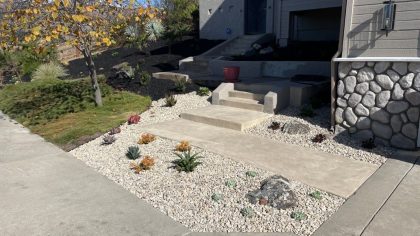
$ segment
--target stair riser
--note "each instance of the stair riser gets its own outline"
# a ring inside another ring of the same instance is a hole
[[[220,100],[220,105],[232,107],[238,108],[255,111],[262,112],[263,112],[264,108],[264,106],[259,104],[252,104],[237,102],[225,100]]]
[[[225,120],[218,119],[191,114],[188,114],[184,113],[180,115],[181,118],[192,121],[205,124],[219,127],[226,128],[239,131],[243,131],[245,128],[249,128],[239,123],[232,122]]]
[[[230,91],[229,93],[229,97],[233,97],[247,99],[256,100],[260,102],[263,102],[264,100],[264,95],[258,94],[247,93],[243,93],[235,91]]]

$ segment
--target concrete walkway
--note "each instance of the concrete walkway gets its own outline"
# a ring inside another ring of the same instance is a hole
[[[163,137],[175,140],[186,140],[191,141],[194,145],[219,154],[227,156],[238,161],[248,162],[257,167],[278,173],[288,178],[300,181],[304,183],[322,190],[347,198],[353,194],[376,170],[377,166],[367,163],[353,160],[321,152],[313,151],[294,145],[286,144],[259,137],[248,135],[241,132],[194,122],[182,119],[178,119],[145,127],[145,131]]]
[[[315,232],[314,236],[358,235],[376,235],[380,236],[389,235],[414,236],[419,235],[420,229],[420,164],[419,153],[405,154],[397,154],[394,159],[390,159],[367,181],[362,186],[336,213]]]

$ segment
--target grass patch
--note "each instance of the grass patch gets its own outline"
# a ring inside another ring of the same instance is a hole
[[[8,86],[4,89],[0,91],[0,109],[11,117],[28,127],[33,132],[42,136],[47,140],[56,144],[62,147],[77,143],[81,138],[99,133],[104,133],[111,129],[125,122],[130,115],[143,112],[147,109],[151,102],[150,98],[141,96],[127,92],[114,91],[113,89],[101,81],[101,86],[104,96],[104,107],[96,107],[93,100],[89,80],[68,82],[56,80],[57,81],[42,81]]]

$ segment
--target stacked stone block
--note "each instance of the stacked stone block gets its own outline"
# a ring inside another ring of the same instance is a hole
[[[420,107],[420,63],[394,62],[341,62],[339,65],[339,79],[337,83],[337,94],[335,118],[337,131],[347,130],[358,139],[365,139],[374,138],[377,143],[384,145],[390,145],[398,148],[407,149],[415,149],[417,145],[417,141]]]

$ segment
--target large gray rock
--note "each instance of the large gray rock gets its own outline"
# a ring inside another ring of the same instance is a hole
[[[414,73],[410,73],[404,76],[399,80],[399,84],[400,84],[402,88],[406,89],[411,87],[412,85],[415,74]]]
[[[297,198],[291,187],[289,180],[279,175],[275,175],[261,182],[261,185],[260,189],[250,192],[246,196],[251,203],[255,204],[259,203],[262,198],[268,201],[268,205],[269,205],[275,208],[284,210],[293,207],[297,206]]]
[[[420,73],[420,63],[418,62],[413,62],[409,64],[409,71],[413,73]]]
[[[418,130],[416,126],[417,125],[415,125],[411,123],[407,123],[409,124],[405,124],[402,128],[402,133],[406,136],[412,139],[416,139],[417,137]]]
[[[349,106],[353,108],[356,107],[357,103],[358,105],[362,99],[362,95],[356,93],[352,93],[354,94],[351,94],[349,98],[347,103],[348,103]]]
[[[380,138],[386,139],[390,139],[391,138],[393,133],[391,128],[387,125],[385,125],[381,123],[374,121],[372,123],[372,130],[375,136],[376,136]]]
[[[347,104],[347,100],[344,99],[340,97],[338,98],[337,99],[337,105],[341,107],[345,107],[344,108],[348,106]]]
[[[346,121],[352,126],[356,124],[358,118],[354,112],[353,112],[352,108],[349,107],[345,109],[344,113],[344,117],[345,121]]]
[[[342,79],[346,77],[352,68],[351,65],[351,63],[347,62],[341,62],[343,63],[339,63],[338,71],[339,75],[339,78]]]
[[[414,141],[408,138],[401,134],[397,134],[393,136],[391,140],[391,144],[392,146],[397,148],[406,149],[410,150],[415,149],[416,145]]]
[[[363,96],[362,103],[362,104],[366,107],[370,108],[374,106],[375,104],[375,100],[376,96],[374,92],[369,91]]]
[[[395,100],[402,100],[404,97],[404,91],[398,83],[396,84],[395,84],[392,94],[392,99]]]
[[[310,127],[309,126],[298,121],[289,121],[291,122],[287,122],[283,127],[283,132],[294,135],[297,134],[305,134],[309,133],[310,129]]]
[[[363,130],[366,129],[370,129],[371,123],[371,119],[367,117],[360,117],[358,120],[356,125],[357,129]]]
[[[341,97],[345,95],[345,86],[343,81],[341,80],[339,80],[337,84],[337,95]]]
[[[417,90],[418,91],[420,91],[420,73],[418,73],[415,77],[413,84],[413,88]]]
[[[386,108],[388,112],[390,112],[392,114],[397,114],[405,111],[409,108],[409,104],[407,102],[403,101],[393,101],[389,102]]]
[[[377,75],[376,77],[376,81],[383,89],[387,90],[391,90],[393,87],[394,83],[390,78],[389,76],[385,75]]]
[[[387,73],[387,74],[391,79],[393,82],[397,82],[400,78],[399,74],[392,70],[388,70]]]
[[[366,68],[361,69],[358,74],[357,76],[357,80],[359,83],[371,81],[374,79],[375,75],[374,71],[370,68],[368,67],[364,67]]]
[[[337,124],[339,124],[343,123],[344,119],[343,115],[344,111],[342,108],[337,108],[335,112],[335,120]]]
[[[416,106],[420,105],[420,92],[417,91],[412,89],[408,89],[405,94],[405,98],[414,106]]]
[[[398,115],[393,115],[390,122],[393,132],[397,133],[400,132],[403,124],[403,122],[400,116]]]
[[[378,93],[382,91],[382,89],[377,82],[373,81],[372,81],[368,84],[370,84],[370,90],[373,92],[377,94]]]
[[[380,107],[381,108],[385,108],[389,101],[391,96],[391,92],[389,91],[383,91],[379,93],[376,97],[376,106]]]
[[[369,83],[367,82],[362,82],[364,83],[357,84],[355,88],[356,92],[362,95],[364,95],[369,89]]]
[[[366,63],[364,62],[353,62],[352,64],[352,68],[355,69],[360,69],[364,67]]]
[[[359,103],[356,107],[355,110],[355,114],[357,114],[359,116],[369,116],[369,109],[364,106],[363,105]]]
[[[379,62],[375,65],[374,69],[377,74],[380,74],[384,72],[389,68],[390,64],[390,62]]]
[[[403,62],[395,62],[392,67],[394,71],[395,71],[401,75],[403,75],[407,74],[408,70],[408,66],[407,63]]]
[[[371,138],[373,138],[373,132],[369,130],[361,130],[356,133],[351,135],[352,138],[356,140],[360,140],[363,141],[367,140]]]
[[[407,116],[410,122],[417,123],[419,120],[420,112],[419,108],[415,107],[412,107],[407,110]]]
[[[370,118],[376,121],[378,121],[385,124],[389,123],[390,119],[390,114],[383,109],[376,107],[374,107],[370,109]]]
[[[345,88],[347,92],[348,93],[352,93],[354,92],[357,81],[355,76],[349,76],[344,79]]]

